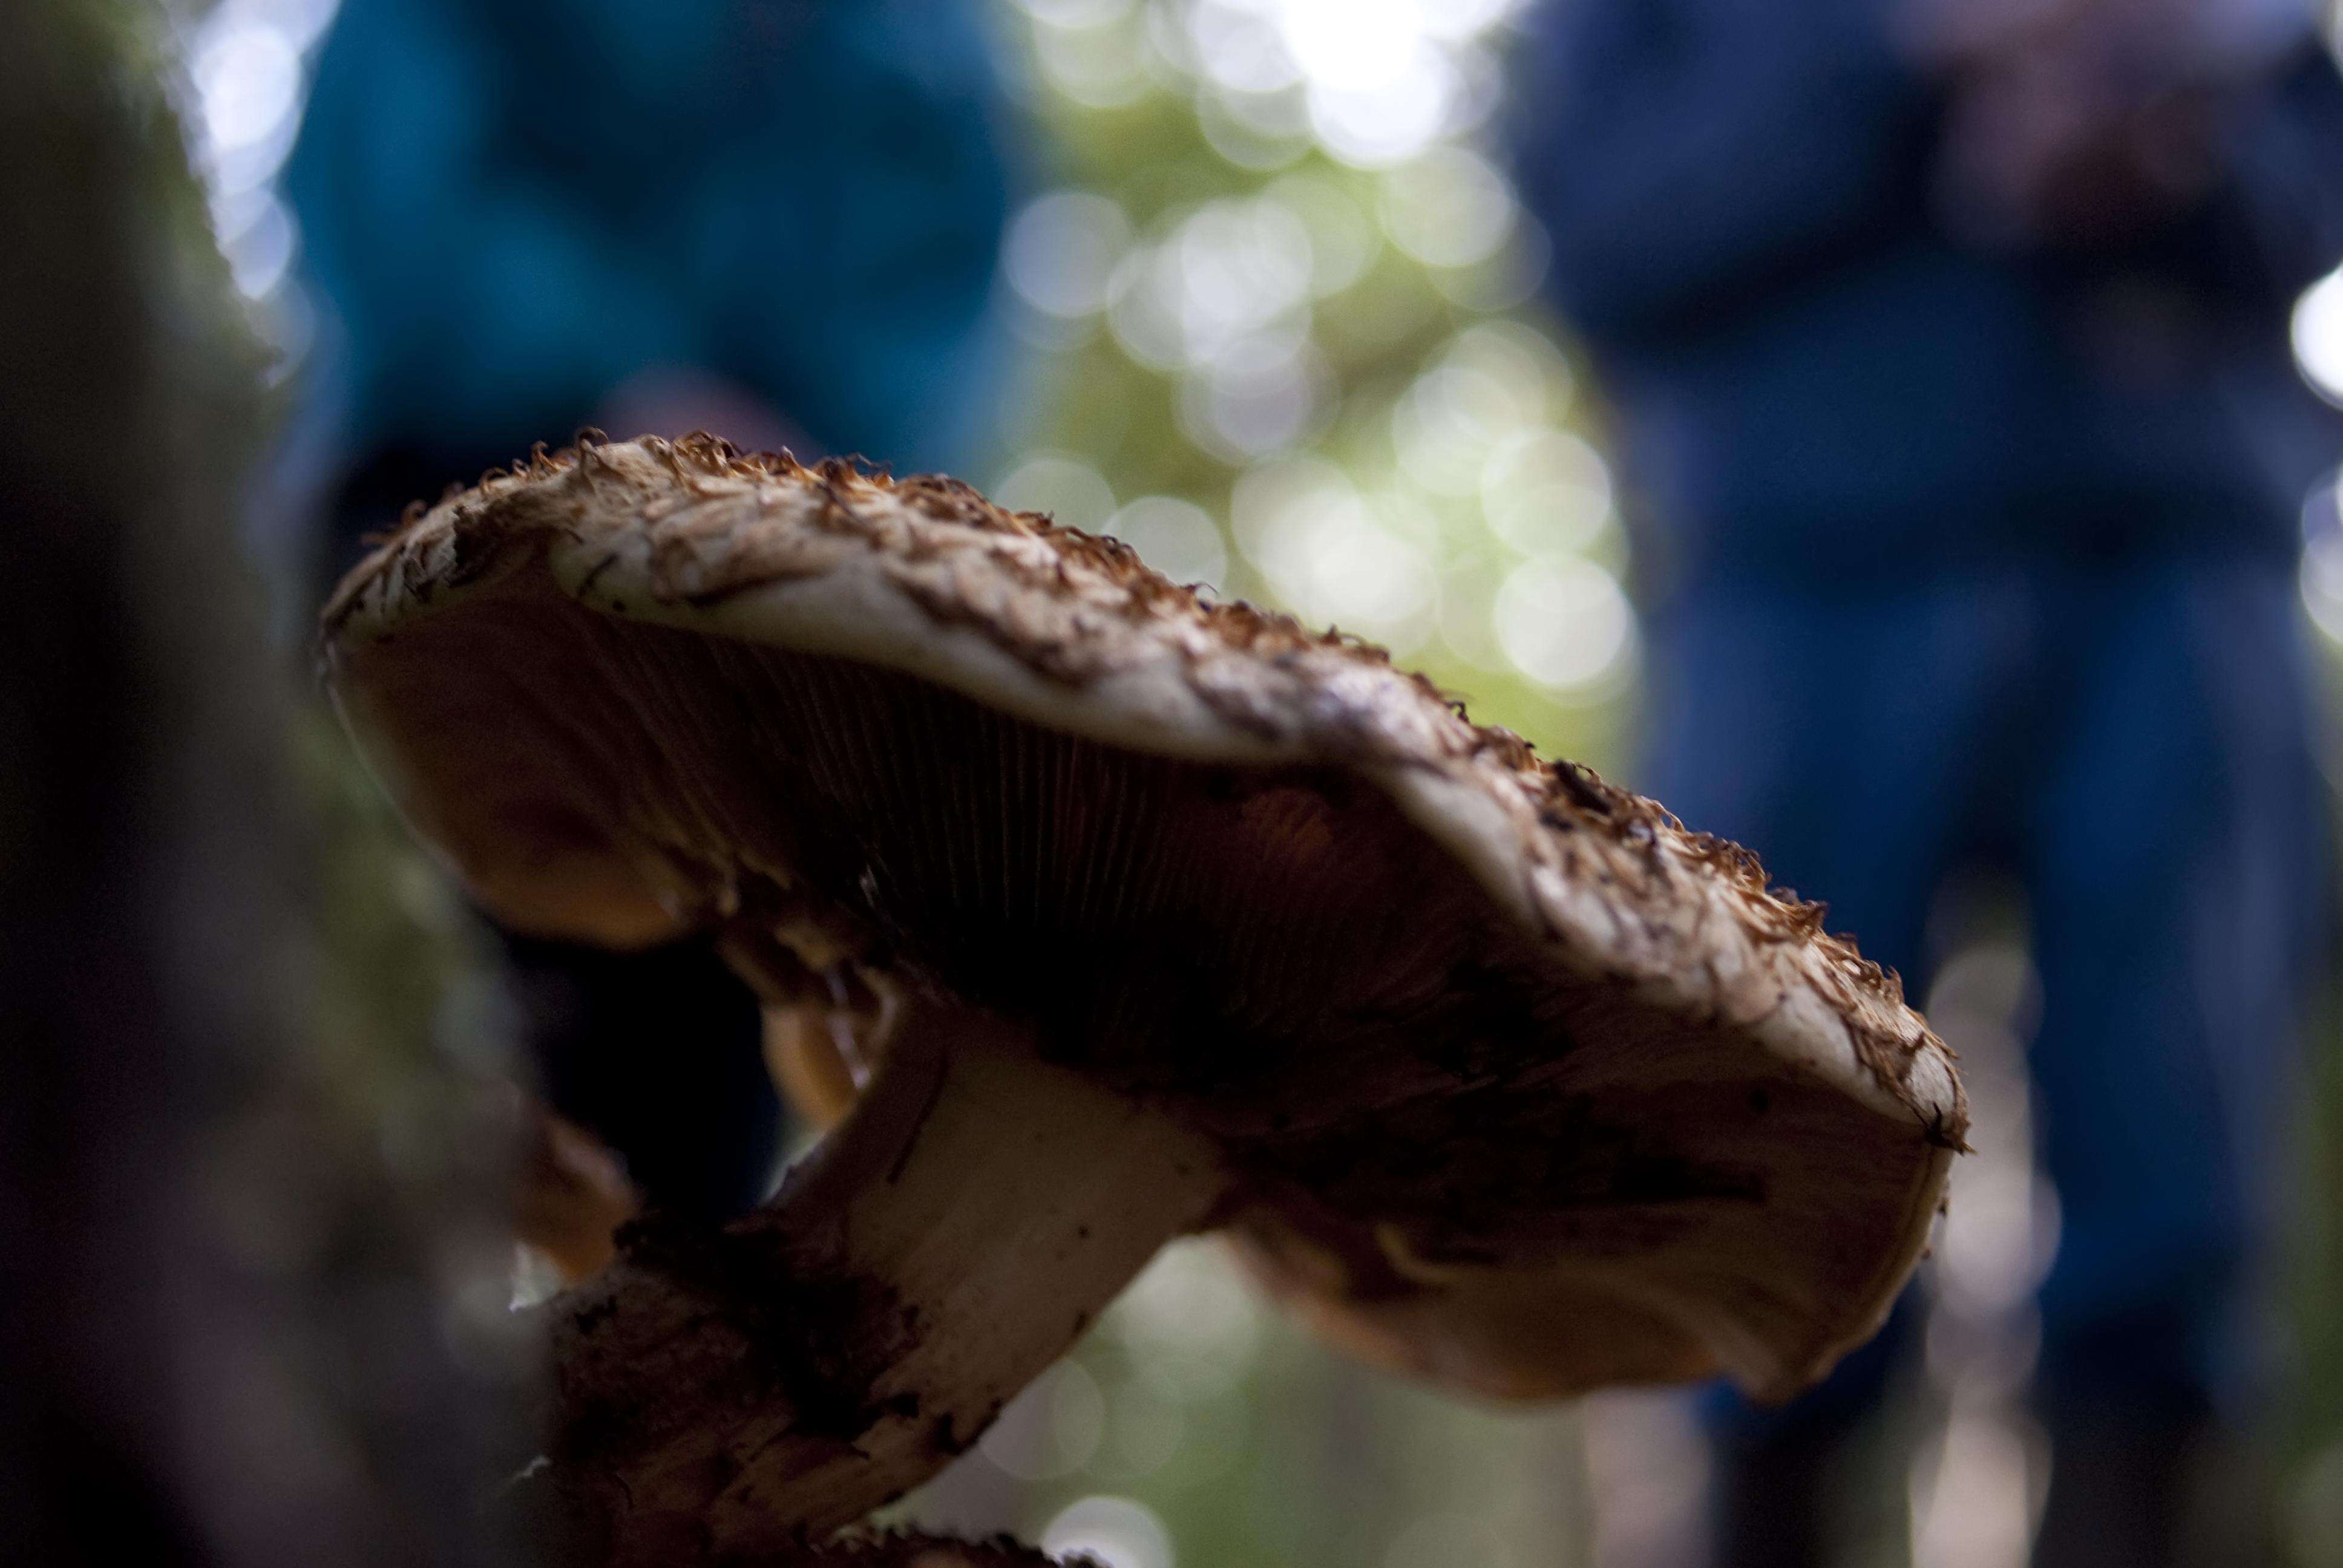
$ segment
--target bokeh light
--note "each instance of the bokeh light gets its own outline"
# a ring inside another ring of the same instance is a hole
[[[1083,459],[1069,454],[1044,450],[1031,455],[995,479],[989,491],[997,503],[1011,510],[1045,514],[1062,525],[1093,532],[1102,531],[1116,508],[1115,495],[1100,470]]]
[[[1571,432],[1548,428],[1515,431],[1490,448],[1480,479],[1483,508],[1493,532],[1509,546],[1524,553],[1588,550],[1596,544],[1612,518],[1613,489],[1608,466],[1590,444]]]
[[[1061,1558],[1087,1555],[1106,1568],[1174,1568],[1176,1559],[1170,1535],[1159,1516],[1144,1504],[1128,1497],[1095,1494],[1071,1504],[1051,1521],[1041,1535],[1043,1552]]]
[[[1401,652],[1413,651],[1430,633],[1439,588],[1423,538],[1430,530],[1421,510],[1412,514],[1405,495],[1384,495],[1378,508],[1335,464],[1299,456],[1259,467],[1240,477],[1232,498],[1232,513],[1243,552],[1279,599],[1309,621],[1356,632]]]
[[[1244,1376],[1261,1342],[1263,1307],[1216,1243],[1189,1240],[1166,1248],[1110,1312],[1105,1328],[1127,1350],[1148,1384],[1174,1403],[1192,1403],[1217,1397],[1234,1387]]]
[[[1026,7],[1037,24],[1032,39],[1036,59],[1050,86],[1073,103],[1092,108],[1115,108],[1133,104],[1147,94],[1151,85],[1137,42],[1128,24],[1132,7],[1127,4],[1061,4],[1041,0]]]
[[[1175,581],[1217,588],[1226,577],[1227,555],[1222,534],[1208,514],[1191,503],[1170,497],[1142,497],[1120,509],[1106,522],[1103,531],[1131,545],[1145,561]]]
[[[1008,230],[1002,260],[1005,278],[1034,309],[1058,317],[1079,318],[1098,313],[1107,302],[1109,280],[1131,241],[1131,225],[1118,205],[1101,196],[1080,191],[1056,191],[1035,199],[1021,211]]]
[[[1463,146],[1439,147],[1390,173],[1382,183],[1381,214],[1385,230],[1403,251],[1432,266],[1465,267],[1491,256],[1505,242],[1522,216],[1506,177],[1483,156]]]
[[[2343,405],[2343,270],[2337,270],[2312,286],[2298,301],[2292,318],[2292,340],[2296,357],[2307,379],[2330,400]]]
[[[1506,578],[1497,596],[1494,613],[1498,640],[1510,658],[1530,678],[1559,691],[1576,694],[1598,693],[1622,672],[1634,651],[1634,615],[1618,581],[1598,564],[1588,560],[1536,558],[1522,563]]]
[[[1011,1401],[980,1442],[982,1455],[1005,1473],[1021,1481],[1052,1480],[1080,1471],[1092,1460],[1105,1436],[1107,1406],[1097,1382],[1079,1362],[1069,1360],[1052,1367]]]
[[[281,380],[297,367],[314,334],[315,310],[295,276],[300,243],[298,226],[277,189],[277,178],[295,142],[306,103],[309,62],[337,9],[337,0],[223,0],[206,10],[184,14],[182,106],[192,163],[206,193],[214,233],[238,294],[246,300],[256,338],[277,351],[271,378]]]

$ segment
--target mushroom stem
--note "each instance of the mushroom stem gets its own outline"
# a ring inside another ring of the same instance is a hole
[[[1230,1185],[1216,1151],[1166,1115],[1039,1058],[1029,1031],[965,1007],[914,998],[881,1067],[852,1111],[788,1181],[771,1206],[717,1231],[687,1232],[650,1221],[627,1231],[621,1258],[602,1275],[550,1303],[559,1391],[549,1478],[613,1564],[653,1563],[764,1550],[829,1534],[924,1480],[965,1449],[1015,1393],[1061,1355],[1167,1240],[1203,1224]]]

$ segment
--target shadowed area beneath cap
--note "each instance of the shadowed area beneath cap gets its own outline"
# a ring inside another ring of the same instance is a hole
[[[855,935],[860,958],[1030,1025],[1042,1055],[1164,1109],[1219,1141],[1245,1191],[1235,1204],[1278,1283],[1315,1288],[1356,1321],[1331,1332],[1374,1358],[1515,1395],[1561,1392],[1622,1377],[1682,1377],[1725,1365],[1761,1386],[1794,1381],[1861,1329],[1898,1232],[1915,1221],[1882,1192],[1926,1201],[1936,1151],[1915,1137],[1886,1150],[1876,1113],[1751,1048],[1745,1037],[1638,1002],[1624,988],[1573,978],[1374,785],[1335,765],[1235,767],[1151,757],[1044,729],[920,679],[868,665],[638,622],[579,607],[528,560],[480,568],[486,585],[389,638],[344,649],[341,685],[407,774],[401,798],[487,901],[518,926],[629,945],[809,893]]]

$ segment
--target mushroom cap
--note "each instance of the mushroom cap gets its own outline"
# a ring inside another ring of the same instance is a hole
[[[743,455],[700,436],[540,453],[410,518],[346,579],[323,616],[328,679],[396,799],[478,898],[515,928],[630,947],[785,908],[853,961],[1033,1022],[1044,1051],[1212,1134],[1242,1182],[1228,1213],[1273,1284],[1338,1340],[1374,1359],[1498,1394],[1539,1395],[1726,1372],[1765,1396],[1794,1392],[1875,1330],[1920,1251],[1967,1117],[1949,1056],[1885,972],[1822,929],[1820,909],[1772,894],[1755,859],[1574,765],[1546,763],[1371,647],[1167,582],[1120,544],[998,508],[958,481]]]

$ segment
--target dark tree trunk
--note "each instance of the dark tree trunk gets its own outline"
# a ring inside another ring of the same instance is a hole
[[[513,1560],[481,1521],[495,1468],[527,1457],[515,1437],[530,1364],[498,1332],[500,1245],[484,1206],[494,1199],[494,1141],[461,1130],[461,1078],[427,1039],[434,943],[406,918],[333,899],[384,900],[383,881],[336,872],[356,858],[392,856],[324,757],[297,767],[303,719],[236,557],[231,500],[258,425],[257,381],[160,85],[160,8],[95,0],[15,0],[0,49],[0,1560],[45,1564],[492,1563]],[[403,954],[417,969],[377,986],[369,967]]]

